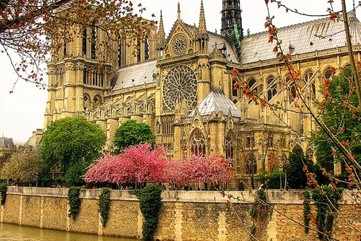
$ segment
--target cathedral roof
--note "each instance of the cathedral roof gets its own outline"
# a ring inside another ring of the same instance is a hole
[[[142,85],[147,84],[155,83],[154,76],[153,78],[155,71],[156,73],[156,61],[149,61],[151,62],[147,62],[119,69],[118,72],[118,76],[116,84],[114,88],[114,90],[116,90],[133,87]]]
[[[207,116],[212,114],[213,113],[222,113],[226,116],[230,116],[239,118],[241,117],[241,113],[234,103],[227,97],[222,93],[220,92],[212,91],[197,107],[197,109],[191,113],[191,117],[195,115],[197,110],[198,110],[201,116]]]
[[[301,54],[341,47],[346,46],[346,38],[343,21],[333,21],[328,18],[325,18],[297,24],[281,28],[278,29],[279,38],[282,39],[284,51],[287,52],[291,49],[294,54]],[[254,63],[254,62],[267,60],[275,58],[275,54],[273,51],[274,43],[268,43],[268,32],[261,32],[244,38],[241,43],[241,60],[242,64]],[[353,44],[361,44],[361,24],[354,14],[351,13],[349,17],[350,19],[350,27]]]

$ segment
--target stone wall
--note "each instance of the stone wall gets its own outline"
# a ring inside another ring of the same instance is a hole
[[[44,228],[85,233],[132,238],[136,239],[141,237],[143,220],[136,197],[125,191],[113,191],[111,195],[112,199],[109,220],[107,225],[104,229],[100,222],[98,211],[99,190],[84,190],[81,194],[82,200],[80,214],[75,221],[68,217],[67,189],[9,187],[6,204],[1,209],[1,222]],[[254,201],[254,192],[229,192],[234,196],[240,197],[240,201],[230,203],[219,192],[179,192],[163,192],[163,206],[156,238],[162,241],[241,241],[250,240],[250,229],[252,221],[248,211]],[[317,240],[316,225],[316,208],[312,206],[311,232],[306,236],[303,227],[303,193],[295,191],[282,192],[278,191],[268,191],[268,197],[273,209],[269,219],[257,228],[256,240],[265,241],[302,241]],[[340,241],[361,241],[361,205],[356,202],[352,192],[344,192],[344,196],[341,201],[339,214],[335,224],[334,237]]]

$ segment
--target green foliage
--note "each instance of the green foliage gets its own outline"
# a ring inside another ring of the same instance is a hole
[[[150,127],[146,124],[142,123],[137,123],[137,122],[133,120],[129,120],[120,126],[117,131],[115,135],[114,142],[114,152],[119,153],[124,149],[130,146],[147,143],[149,144],[153,144],[155,139]]]
[[[104,189],[102,189],[99,199],[99,210],[103,227],[105,227],[107,223],[109,215],[109,213],[111,202],[110,198],[111,192],[111,190],[106,188]]]
[[[33,183],[37,182],[39,176],[41,163],[37,152],[33,150],[29,149],[23,149],[25,150],[20,150],[14,153],[13,154],[8,162],[6,162],[1,170],[0,179],[6,180],[10,180],[14,181],[19,184],[29,183]]]
[[[306,187],[307,185],[307,178],[303,170],[304,166],[307,162],[307,160],[304,154],[302,149],[298,147],[297,149],[297,147],[290,153],[289,160],[289,164],[288,164],[286,169],[288,186],[293,189],[302,189]]]
[[[285,178],[285,174],[281,171],[275,171],[270,174],[266,173],[262,173],[255,178],[265,185],[267,189],[279,189],[283,187],[284,187],[285,183],[284,184]]]
[[[66,180],[69,181],[68,185],[74,184],[78,184],[79,177],[83,175],[86,167],[90,165],[95,160],[100,156],[103,147],[105,143],[105,136],[100,127],[95,124],[91,123],[80,117],[76,117],[72,118],[65,118],[52,123],[45,132],[40,147],[40,152],[42,160],[43,171],[42,175],[46,178],[53,169],[60,168],[60,171],[67,176]],[[76,175],[80,175],[77,178]]]
[[[268,203],[267,194],[264,188],[262,186],[260,189],[256,191],[256,195],[254,204],[250,210],[250,215],[252,219],[252,225],[250,229],[251,239],[251,240],[255,240],[254,237],[257,233],[258,228],[256,227],[260,227],[260,228],[264,227],[264,223],[267,222],[271,211],[270,204]]]
[[[310,207],[311,199],[311,193],[309,191],[305,191],[304,194],[304,230],[307,235],[309,232],[311,217],[311,205]]]
[[[7,188],[8,188],[6,184],[4,183],[0,183],[0,203],[1,205],[5,205],[6,200]]]
[[[319,239],[323,241],[327,241],[332,240],[332,232],[334,221],[336,214],[338,210],[338,201],[341,199],[343,190],[339,188],[335,190],[332,186],[322,186],[312,191],[312,197],[317,207],[317,228],[319,232],[318,235]]]
[[[323,106],[323,111],[321,114],[322,121],[326,124],[332,133],[336,134],[336,137],[350,150],[357,161],[361,163],[361,123],[359,120],[359,113],[355,112],[353,106],[358,106],[358,100],[355,91],[350,91],[350,88],[354,88],[350,84],[350,79],[352,79],[352,73],[350,68],[348,68],[333,78],[328,87],[326,86],[323,91],[328,93],[329,95]],[[335,146],[328,136],[321,130],[313,136],[313,142],[316,148],[317,163],[323,168],[324,168],[332,174],[334,161],[343,163],[344,157]],[[332,149],[336,150],[333,153]]]
[[[69,217],[73,217],[72,218],[74,221],[78,215],[80,211],[81,202],[80,197],[80,193],[81,189],[78,187],[72,187],[68,189],[68,194],[69,212]]]
[[[136,194],[140,202],[140,208],[144,218],[143,229],[143,241],[152,241],[156,230],[158,225],[159,217],[162,205],[161,197],[162,189],[159,185],[148,185],[142,189],[137,191]]]
[[[84,183],[83,178],[84,171],[87,167],[85,163],[73,163],[68,169],[65,174],[64,179],[65,183],[69,186],[80,186]]]

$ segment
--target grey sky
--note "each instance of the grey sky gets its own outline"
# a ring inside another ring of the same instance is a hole
[[[14,84],[16,77],[12,70],[7,57],[0,54],[0,136],[4,135],[9,137],[13,137],[17,143],[24,143],[30,136],[32,131],[43,126],[43,117],[47,96],[47,91],[37,89],[34,85],[20,81],[16,84],[14,94],[8,94]],[[251,33],[264,31],[264,25],[266,12],[264,0],[241,0],[243,12],[244,30],[250,29]],[[147,9],[145,16],[148,17],[154,12],[158,18],[160,9],[162,9],[165,22],[166,31],[169,32],[176,18],[176,10],[178,0],[137,0],[142,2]],[[327,12],[327,0],[283,0],[282,2],[291,7],[305,12],[318,14]],[[207,26],[209,30],[220,30],[220,15],[222,0],[204,0],[207,20]],[[180,0],[182,12],[182,19],[189,24],[198,23],[200,0]],[[272,12],[276,17],[275,21],[278,26],[283,26],[293,24],[304,21],[312,20],[314,18],[302,17],[273,7]],[[337,9],[339,9],[339,4],[340,0],[335,0]],[[350,8],[352,5],[352,0],[346,0]]]

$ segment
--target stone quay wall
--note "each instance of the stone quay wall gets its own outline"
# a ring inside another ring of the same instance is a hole
[[[138,198],[126,191],[112,191],[111,198],[110,216],[106,228],[102,227],[98,211],[98,198],[101,190],[82,190],[81,195],[81,207],[79,215],[75,221],[68,217],[68,211],[67,188],[45,188],[9,187],[5,206],[1,207],[0,222],[41,228],[128,238],[141,239],[143,218],[139,208]],[[254,202],[254,192],[228,192],[234,196],[239,197],[238,201],[229,201],[220,192],[192,191],[167,191],[162,194],[163,205],[159,222],[159,226],[155,238],[161,241],[251,241],[250,229],[252,225],[252,219],[248,211]],[[268,199],[273,208],[269,218],[257,227],[256,240],[273,241],[301,241],[318,240],[316,231],[316,208],[312,204],[311,231],[306,235],[302,226],[304,222],[303,213],[303,191],[268,191]],[[334,238],[340,241],[361,241],[361,193],[345,191],[341,200],[338,216],[334,225]]]

